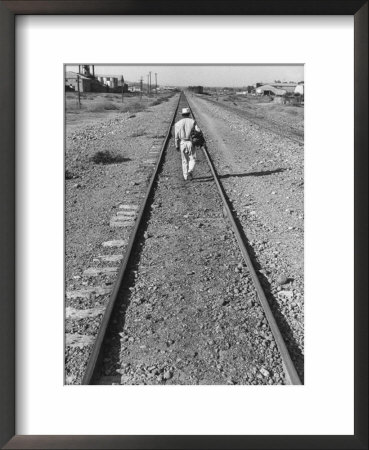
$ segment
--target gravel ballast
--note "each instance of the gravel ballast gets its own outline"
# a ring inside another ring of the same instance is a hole
[[[69,126],[68,115],[66,126],[65,183],[65,258],[66,308],[84,310],[105,307],[110,293],[134,223],[134,215],[144,196],[178,99],[177,95],[162,103],[136,113],[108,113],[106,118],[101,114],[93,121],[89,112],[88,120],[83,121],[83,112],[79,123],[76,119]],[[91,345],[98,330],[102,316],[102,313],[81,319],[66,314],[65,321],[66,344],[65,367],[65,384],[79,384],[91,350]],[[111,226],[111,222],[119,222],[123,211],[127,226]],[[129,206],[129,210],[120,209],[121,205]]]
[[[249,252],[253,259],[270,305],[279,325],[294,363],[302,380],[304,372],[304,204],[304,146],[280,135],[280,123],[277,134],[222,107],[221,103],[214,104],[196,96],[189,96],[197,120],[207,137],[208,148],[235,214],[248,239]]]
[[[94,382],[100,384],[285,384],[282,362],[250,276],[228,222],[204,155],[200,148],[193,181],[184,181],[181,172],[181,160],[171,139],[144,224],[140,230],[133,258],[130,262],[128,275],[123,283],[103,347],[102,362]],[[66,145],[66,347],[65,380],[67,384],[80,384],[82,376],[134,224],[178,98],[177,94],[167,101],[140,112],[109,114],[107,118],[67,128]],[[196,118],[206,137],[208,148],[238,223],[247,237],[249,251],[271,307],[302,381],[304,374],[303,193],[303,145],[282,135],[285,116],[278,126],[278,133],[262,126],[268,114],[258,123],[222,106],[221,102],[206,101],[199,96],[189,96]],[[252,114],[259,114],[255,105]]]
[[[187,182],[182,179],[180,155],[174,150],[173,139],[170,144],[147,219],[147,227],[142,230],[137,252],[125,283],[122,287],[114,315],[114,320],[104,345],[102,366],[95,383],[109,384],[285,384],[282,362],[270,329],[258,300],[255,289],[230,226],[224,217],[222,204],[203,153],[198,150],[198,160],[193,181]]]

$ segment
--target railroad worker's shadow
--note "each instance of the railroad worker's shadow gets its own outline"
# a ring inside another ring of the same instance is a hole
[[[286,168],[277,168],[279,169],[256,172],[252,172],[239,174],[230,174],[218,175],[219,179],[224,179],[236,177],[242,177],[257,176],[255,177],[261,176],[265,176],[283,172],[287,170]],[[214,180],[213,176],[208,176],[196,177],[196,175],[193,179],[193,182],[210,182]]]
[[[242,177],[257,176],[255,177],[261,176],[265,176],[283,172],[287,170],[286,168],[278,168],[278,169],[262,171],[258,172],[251,172],[239,174],[229,174],[219,175],[219,179],[223,179],[235,177]]]
[[[204,176],[202,177],[194,177],[192,181],[193,182],[213,182],[214,180],[213,176]]]

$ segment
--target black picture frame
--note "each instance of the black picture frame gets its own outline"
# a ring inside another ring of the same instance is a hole
[[[189,0],[180,3],[167,0],[158,0],[151,2],[144,0],[91,0],[64,1],[60,0],[26,1],[0,1],[0,190],[0,347],[0,445],[8,449],[72,449],[129,449],[152,449],[156,448],[177,449],[207,448],[248,449],[368,449],[368,280],[368,128],[368,2],[364,0],[230,0],[224,3],[217,0]],[[254,15],[354,15],[355,102],[354,113],[355,124],[354,135],[355,193],[354,204],[355,208],[354,269],[355,344],[354,435],[346,436],[191,436],[42,436],[15,436],[15,298],[16,286],[15,271],[15,138],[15,16],[22,14],[157,14]]]

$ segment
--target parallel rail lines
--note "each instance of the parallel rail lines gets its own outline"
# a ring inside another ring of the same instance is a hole
[[[129,262],[131,258],[140,227],[152,193],[164,155],[171,137],[171,132],[177,113],[180,104],[186,103],[190,106],[188,101],[183,92],[179,98],[165,139],[153,174],[150,181],[144,201],[138,213],[134,228],[131,234],[124,257],[118,272],[117,278],[112,291],[95,341],[92,350],[82,382],[82,384],[92,384],[95,372],[97,367],[102,346],[111,318],[113,309],[117,299],[119,290],[126,275]],[[279,350],[284,368],[287,384],[302,384],[292,361],[285,343],[269,305],[262,287],[246,247],[242,233],[238,228],[227,199],[209,154],[205,148],[203,150],[212,174],[229,221],[231,225],[245,262],[248,268],[257,292],[258,297]]]

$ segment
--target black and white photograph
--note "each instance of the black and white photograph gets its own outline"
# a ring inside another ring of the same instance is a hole
[[[64,126],[65,227],[64,384],[73,385],[304,385],[304,105],[305,99],[304,64],[216,65],[81,64],[64,64],[65,101]]]

